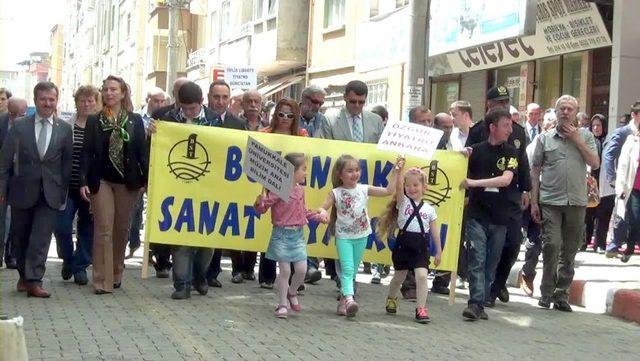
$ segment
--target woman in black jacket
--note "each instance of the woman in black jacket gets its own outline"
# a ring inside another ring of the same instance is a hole
[[[81,164],[81,196],[90,201],[94,217],[93,274],[93,284],[96,294],[110,293],[121,285],[128,234],[129,218],[137,196],[147,183],[148,173],[148,151],[143,122],[140,115],[133,113],[129,85],[121,78],[111,75],[103,81],[101,92],[103,107],[101,111],[87,119],[85,134],[85,144]]]

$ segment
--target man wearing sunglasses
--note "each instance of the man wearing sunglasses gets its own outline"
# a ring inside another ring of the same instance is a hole
[[[328,118],[322,125],[317,135],[320,138],[349,141],[365,143],[377,143],[382,133],[384,126],[381,117],[369,111],[363,110],[366,100],[368,92],[367,85],[361,81],[355,80],[350,82],[346,85],[344,94],[345,106],[336,116]]]
[[[321,126],[326,120],[326,117],[319,111],[323,104],[326,93],[324,89],[317,85],[311,85],[303,90],[302,93],[300,105],[301,115],[299,125],[302,128],[306,129],[309,136],[314,137],[318,133]]]

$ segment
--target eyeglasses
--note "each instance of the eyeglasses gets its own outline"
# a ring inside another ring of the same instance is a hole
[[[295,115],[292,113],[288,113],[280,112],[276,115],[281,118],[294,119]]]
[[[350,99],[352,100],[348,100],[348,103],[353,105],[357,104],[359,105],[363,105],[367,102],[364,100],[356,100]]]

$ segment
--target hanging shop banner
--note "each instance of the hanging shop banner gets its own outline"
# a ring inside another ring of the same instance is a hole
[[[533,0],[432,0],[430,10],[429,39],[429,56],[433,56],[504,39],[535,34],[535,4]]]
[[[535,35],[504,39],[429,58],[430,75],[435,76],[494,68],[536,59],[597,48],[611,45],[611,39],[596,5],[582,0],[537,0],[537,18]]]
[[[249,178],[243,169],[247,140],[249,135],[271,150],[285,154],[292,152],[305,152],[307,157],[306,206],[311,209],[318,209],[331,189],[331,170],[336,159],[343,154],[350,154],[360,160],[361,171],[361,183],[385,187],[391,176],[397,154],[377,150],[376,145],[254,132],[163,122],[159,122],[157,134],[152,138],[146,231],[146,241],[156,243],[255,251],[265,251],[271,233],[271,218],[269,214],[258,215],[252,207],[263,186]],[[466,175],[467,159],[459,153],[438,150],[430,161],[407,157],[407,167],[421,166],[428,175],[428,189],[423,198],[437,209],[440,238],[444,246],[440,269],[454,271],[457,266],[464,194],[458,187]],[[310,256],[336,258],[335,242],[324,224],[311,222],[304,228]],[[373,234],[369,237],[365,259],[370,262],[391,264],[389,247],[393,247],[394,239],[381,239]],[[369,214],[374,228],[392,197],[379,198],[369,197]]]

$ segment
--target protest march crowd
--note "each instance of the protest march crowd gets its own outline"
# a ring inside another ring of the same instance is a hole
[[[354,79],[344,89],[344,107],[334,114],[323,114],[325,90],[315,84],[304,89],[299,100],[283,98],[275,102],[264,102],[259,92],[232,93],[228,84],[220,80],[212,82],[205,99],[201,86],[182,77],[174,82],[171,99],[160,87],[149,90],[144,108],[134,113],[129,86],[122,78],[113,75],[106,78],[99,89],[90,85],[80,86],[75,93],[76,115],[68,122],[57,117],[58,88],[52,82],[39,82],[33,90],[36,113],[25,117],[27,101],[12,96],[8,89],[0,89],[0,264],[20,272],[16,289],[32,297],[50,298],[42,283],[51,237],[55,235],[58,255],[63,261],[61,277],[82,286],[91,283],[97,295],[112,294],[123,285],[124,260],[138,250],[149,170],[150,139],[156,136],[158,121],[365,143],[378,143],[389,115],[382,105],[366,111],[367,85]],[[538,306],[569,312],[568,291],[573,279],[576,252],[589,248],[626,263],[633,254],[640,230],[640,176],[637,171],[640,154],[640,100],[631,106],[630,113],[609,136],[604,115],[578,113],[578,101],[571,95],[560,96],[552,109],[545,110],[535,103],[527,105],[524,121],[510,103],[508,89],[496,85],[487,91],[486,111],[474,125],[471,103],[459,99],[437,114],[423,105],[409,110],[409,122],[443,130],[438,149],[463,153],[468,159],[467,178],[452,191],[466,193],[456,287],[469,287],[469,301],[462,314],[464,320],[489,319],[485,309],[510,300],[506,284],[524,241],[526,262],[519,272],[523,291],[532,298],[539,256],[544,259]],[[426,324],[431,319],[426,307],[430,258],[437,267],[442,251],[437,221],[437,209],[426,200],[427,176],[421,168],[405,167],[405,159],[399,155],[386,187],[362,184],[359,160],[345,153],[332,165],[332,188],[321,205],[305,203],[308,155],[301,153],[282,154],[294,166],[294,184],[288,200],[266,190],[256,196],[254,208],[259,215],[270,211],[273,228],[267,248],[259,257],[258,285],[277,291],[276,317],[284,318],[303,309],[298,296],[307,284],[322,280],[321,265],[340,291],[336,314],[351,317],[357,316],[359,294],[355,280],[369,235],[376,231],[382,240],[391,235],[397,237],[392,251],[393,275],[384,305],[388,314],[398,313],[399,297],[416,300],[415,321]],[[205,295],[210,287],[220,287],[221,258],[224,254],[232,259],[232,284],[255,280],[256,252],[151,243],[150,260],[159,278],[173,277],[173,299],[189,299],[192,291]],[[311,221],[326,223],[335,237],[338,260],[308,257],[304,228]],[[367,208],[369,197],[384,197],[389,202],[376,227],[372,228]],[[451,273],[435,271],[431,292],[449,294]],[[365,272],[372,273],[372,284],[391,274],[389,266],[365,263]],[[86,271],[91,265],[91,280]]]

